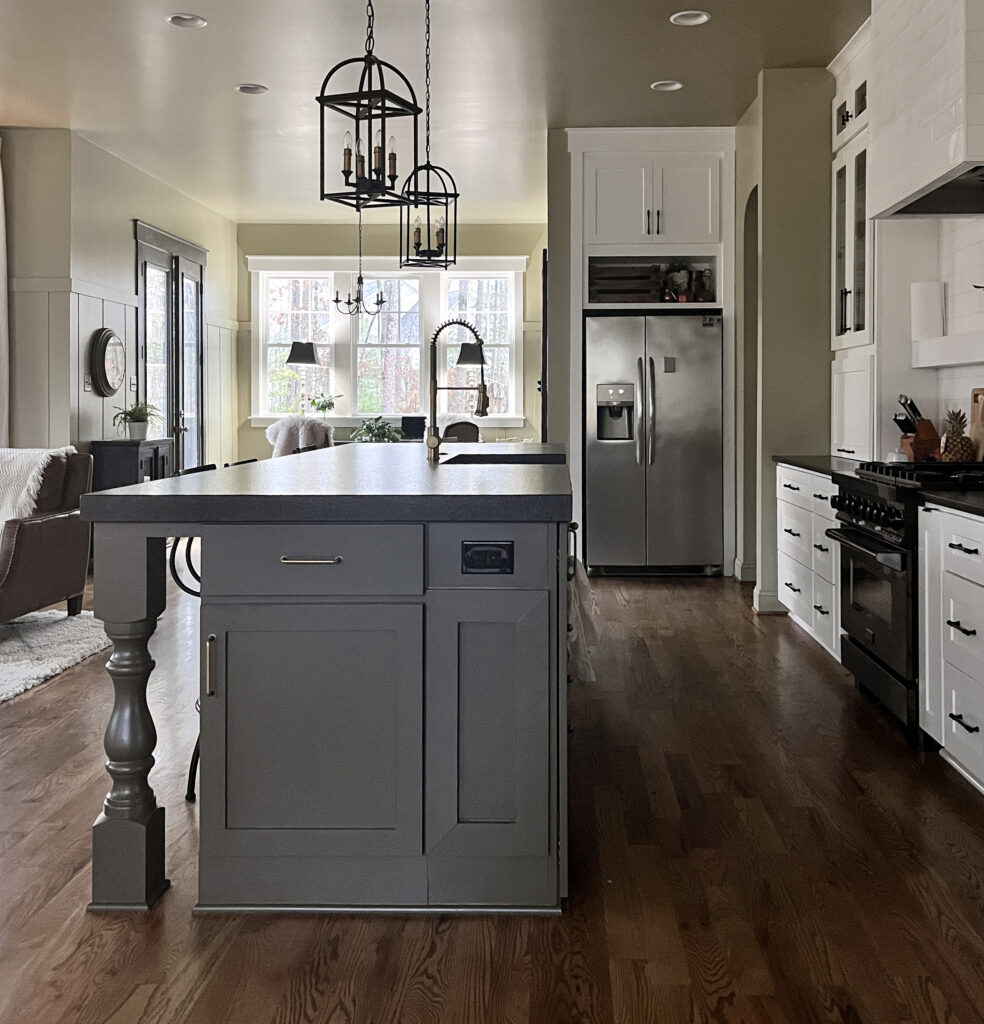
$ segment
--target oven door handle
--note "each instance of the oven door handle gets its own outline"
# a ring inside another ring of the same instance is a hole
[[[905,571],[904,562],[905,552],[883,551],[879,552],[871,549],[860,543],[850,539],[846,536],[845,531],[836,528],[832,528],[825,531],[827,537],[838,542],[848,549],[873,559],[881,565],[894,572],[901,573]]]

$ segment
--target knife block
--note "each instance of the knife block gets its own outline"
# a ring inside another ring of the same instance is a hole
[[[903,435],[900,442],[900,450],[906,454],[910,462],[923,462],[939,458],[940,440],[939,434],[931,421],[927,419],[918,419],[916,423],[916,434]]]

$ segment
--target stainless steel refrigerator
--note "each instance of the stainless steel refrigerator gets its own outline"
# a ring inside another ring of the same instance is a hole
[[[641,315],[587,316],[585,326],[584,562],[590,569],[713,572],[723,564],[722,318],[703,314]]]

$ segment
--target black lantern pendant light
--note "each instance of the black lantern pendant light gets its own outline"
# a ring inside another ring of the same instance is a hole
[[[426,74],[425,111],[425,163],[414,167],[401,189],[408,205],[400,207],[401,222],[400,237],[400,267],[421,267],[446,268],[456,263],[457,217],[458,193],[454,179],[447,170],[432,163],[430,157],[430,37],[430,0],[425,0],[425,52]]]
[[[395,190],[398,177],[396,139],[388,133],[388,123],[391,118],[407,117],[412,119],[412,158],[415,166],[418,159],[418,118],[420,111],[414,91],[407,78],[393,65],[374,56],[374,12],[372,0],[368,0],[365,55],[340,62],[325,77],[317,100],[321,108],[320,125],[321,199],[337,202],[356,209],[401,206],[409,202],[406,197]],[[343,139],[340,172],[327,170],[333,159],[327,154],[326,119],[328,111],[334,111],[354,121],[354,133],[346,131]],[[354,83],[354,68],[361,65],[357,89],[336,92],[342,82]],[[387,87],[387,75],[394,88],[406,88],[402,95]],[[336,191],[329,182],[329,178],[345,187]],[[341,181],[333,178],[339,172]],[[371,163],[366,162],[371,152]],[[355,152],[353,172],[353,147]]]
[[[358,213],[358,267],[357,284],[355,296],[349,293],[346,300],[341,300],[338,290],[332,302],[340,312],[352,316],[358,316],[365,315],[370,317],[378,313],[385,301],[382,294],[378,293],[374,301],[374,309],[367,305],[364,299],[364,284],[362,270],[362,214],[360,209]]]

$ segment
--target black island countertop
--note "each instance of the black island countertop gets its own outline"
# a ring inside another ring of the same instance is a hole
[[[514,443],[445,444],[438,465],[427,462],[424,444],[376,444],[356,443],[83,495],[81,502],[82,518],[97,522],[253,523],[274,522],[523,521],[568,521],[572,513],[571,487],[564,446]],[[455,457],[486,460],[505,459],[509,462],[453,463]]]

